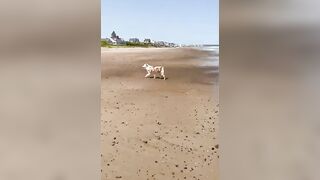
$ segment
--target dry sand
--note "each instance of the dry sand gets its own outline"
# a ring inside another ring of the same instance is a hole
[[[127,180],[156,180],[187,179],[214,180],[218,179],[218,168],[219,148],[216,136],[218,132],[218,72],[217,67],[205,66],[209,53],[192,49],[151,49],[136,48],[134,49],[102,49],[101,113],[101,138],[102,180],[122,179]],[[144,78],[146,71],[141,67],[145,62],[154,65],[164,65],[167,78],[166,82],[161,79]]]

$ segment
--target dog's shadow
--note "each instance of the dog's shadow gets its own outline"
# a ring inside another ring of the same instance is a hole
[[[155,77],[157,78],[151,77],[147,77],[145,78],[152,79],[160,79],[165,80],[170,79],[166,77],[165,79],[162,77]]]

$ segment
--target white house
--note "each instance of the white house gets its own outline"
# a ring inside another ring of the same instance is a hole
[[[139,43],[140,42],[138,38],[131,38],[130,37],[129,42],[135,43]]]
[[[144,43],[149,44],[151,43],[151,40],[150,39],[146,39],[145,38]]]
[[[118,42],[111,38],[106,38],[106,41],[111,44],[116,45],[117,43]]]
[[[120,45],[125,44],[125,40],[122,38],[121,38],[113,31],[110,38],[106,38],[108,42],[109,42],[114,45]]]

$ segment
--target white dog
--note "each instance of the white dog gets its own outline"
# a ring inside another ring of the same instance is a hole
[[[152,73],[154,79],[155,79],[157,74],[160,74],[163,79],[166,80],[164,69],[164,67],[162,66],[152,66],[148,64],[144,64],[142,67],[146,69],[147,73],[145,76],[147,78],[148,76],[149,78]]]

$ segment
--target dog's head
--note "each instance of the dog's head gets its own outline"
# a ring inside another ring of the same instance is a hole
[[[141,67],[146,68],[150,65],[146,64],[145,64]]]

